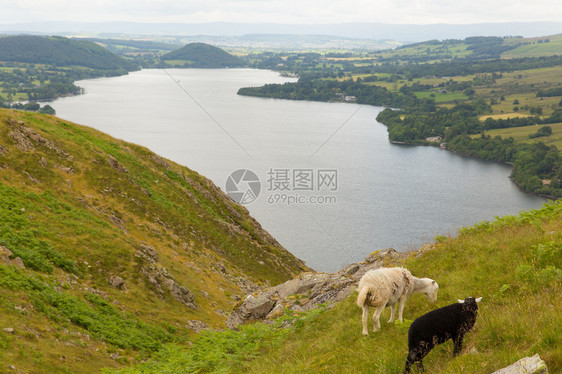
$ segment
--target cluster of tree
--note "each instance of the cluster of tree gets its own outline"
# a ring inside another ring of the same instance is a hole
[[[433,100],[417,98],[411,91],[404,94],[393,93],[383,87],[370,85],[366,85],[352,79],[339,80],[333,79],[318,79],[311,75],[304,75],[299,78],[298,82],[293,83],[275,84],[270,84],[260,87],[255,87],[241,88],[238,92],[239,95],[297,100],[326,101],[334,101],[343,100],[347,97],[360,104],[367,104],[379,106],[385,106],[406,108],[417,107],[428,111],[435,110],[435,104]]]
[[[550,116],[545,118],[541,118],[537,116],[523,117],[518,117],[503,119],[498,119],[488,118],[484,121],[482,126],[483,130],[488,130],[492,129],[505,128],[517,127],[534,125],[545,124],[550,124],[562,122],[562,110],[558,109],[553,112]]]
[[[539,128],[536,133],[532,134],[529,135],[529,138],[532,139],[540,137],[547,137],[551,135],[552,133],[552,128],[549,126],[542,126],[544,127]]]
[[[490,108],[483,99],[479,99],[471,103],[463,103],[450,108],[440,107],[428,112],[428,106],[415,106],[405,110],[396,110],[386,109],[379,113],[377,120],[388,127],[389,139],[394,142],[414,144],[423,144],[427,143],[426,138],[439,136],[444,139],[451,139],[458,135],[471,134],[476,134],[482,132],[482,124],[478,119],[479,115],[490,110]]]
[[[473,59],[479,59],[500,58],[500,56],[503,52],[517,47],[514,45],[503,45],[503,38],[497,37],[469,37],[465,39],[465,43],[469,45],[466,49],[472,51],[472,54],[467,57]]]
[[[42,106],[36,102],[20,103],[15,103],[11,104],[4,101],[0,97],[0,108],[5,108],[21,110],[28,111],[32,111],[41,113],[54,115],[57,112],[50,105],[46,105]]]
[[[562,87],[555,87],[557,88],[552,88],[548,89],[540,90],[537,92],[536,97],[549,97],[562,96]]]

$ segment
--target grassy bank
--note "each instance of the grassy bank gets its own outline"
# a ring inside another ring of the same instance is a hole
[[[199,174],[156,155],[145,148],[112,138],[95,130],[45,115],[0,109],[0,374],[13,365],[21,373],[74,373],[97,372],[104,367],[122,367],[146,359],[169,342],[181,343],[195,336],[199,327],[223,328],[228,312],[255,284],[276,284],[291,278],[307,268],[266,233],[244,208],[236,204],[217,187]]]
[[[405,324],[386,324],[389,312],[383,313],[381,330],[366,337],[361,335],[361,311],[355,304],[356,293],[333,308],[317,311],[306,320],[287,330],[256,324],[236,332],[229,331],[215,333],[211,340],[197,341],[191,349],[171,345],[155,360],[127,371],[127,373],[182,373],[187,363],[199,358],[199,372],[282,373],[397,373],[403,370],[407,349],[407,336],[408,324],[417,317],[435,308],[450,304],[468,296],[483,296],[476,327],[466,336],[462,355],[452,358],[453,344],[449,342],[437,347],[423,360],[428,373],[488,373],[508,365],[523,357],[537,353],[546,361],[551,373],[562,371],[562,317],[559,299],[562,289],[562,203],[554,203],[539,210],[501,218],[493,222],[484,222],[462,230],[456,238],[437,237],[434,248],[421,254],[412,254],[403,265],[419,276],[427,276],[437,280],[440,285],[439,298],[435,305],[429,305],[424,297],[418,294],[408,300],[404,312]],[[211,356],[225,365],[205,366]],[[208,347],[204,356],[199,353],[201,346]],[[264,339],[256,338],[256,330],[262,332]],[[237,342],[225,346],[226,341]]]

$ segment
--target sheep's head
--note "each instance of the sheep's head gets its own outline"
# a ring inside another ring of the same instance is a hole
[[[463,305],[462,309],[468,311],[476,312],[478,311],[478,307],[477,303],[479,303],[482,299],[482,297],[476,298],[476,299],[472,297],[468,297],[464,300],[457,299],[459,303],[463,304]]]
[[[433,279],[426,278],[426,281],[427,285],[424,292],[427,298],[430,303],[434,303],[437,299],[437,295],[439,287],[436,281],[432,280]]]

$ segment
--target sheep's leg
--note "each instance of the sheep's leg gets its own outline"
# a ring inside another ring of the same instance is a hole
[[[391,306],[390,307],[391,312],[390,316],[390,320],[389,318],[388,323],[390,323],[394,322],[395,318],[396,308],[396,304],[395,304]]]
[[[375,332],[381,328],[380,321],[380,316],[382,313],[385,307],[384,303],[383,305],[376,307],[372,317],[373,321],[373,331]]]
[[[405,296],[399,299],[399,313],[398,318],[400,322],[403,322],[403,314],[404,304],[406,300],[406,298]]]
[[[454,345],[454,349],[453,356],[455,356],[461,353],[464,336],[464,334],[460,333],[460,334],[453,338]]]
[[[424,372],[425,371],[422,360],[420,360],[418,364],[418,371]]]
[[[412,364],[412,362],[410,362],[410,357],[408,354],[408,356],[403,374],[407,374],[410,373],[410,369]]]
[[[368,324],[369,310],[369,306],[367,305],[363,305],[362,322],[363,329],[362,332],[363,335],[368,335]]]

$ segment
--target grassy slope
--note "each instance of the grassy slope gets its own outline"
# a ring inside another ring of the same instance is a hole
[[[542,142],[548,145],[554,145],[561,149],[562,149],[562,123],[556,123],[554,124],[549,124],[553,131],[551,135],[547,137],[542,137],[531,139],[530,140],[529,135],[536,133],[541,126],[534,125],[501,129],[495,129],[486,131],[486,135],[490,135],[491,137],[500,136],[503,138],[513,137],[516,142],[529,143],[533,143]],[[479,134],[475,135],[471,137],[479,137]]]
[[[0,109],[0,244],[24,260],[26,269],[20,270],[0,263],[0,362],[26,372],[66,372],[96,372],[99,368],[129,364],[148,355],[166,341],[182,342],[194,334],[187,326],[189,320],[200,320],[212,327],[223,327],[226,316],[238,298],[245,295],[238,277],[244,277],[258,284],[275,284],[290,278],[306,268],[300,261],[286,251],[250,217],[246,209],[233,203],[212,183],[191,170],[160,158],[145,148],[117,140],[92,129],[72,124],[50,116]],[[176,281],[194,293],[197,309],[192,309],[176,300],[163,284],[164,293],[158,292],[146,273],[150,265],[137,255],[142,243],[154,247],[160,256],[156,267],[164,267]],[[10,133],[26,127],[41,136],[27,139],[32,148],[20,150]],[[108,278],[120,275],[125,281],[126,291],[109,286]],[[114,169],[109,162],[113,157],[121,165]],[[16,329],[14,334],[3,332],[8,326]]]
[[[562,290],[562,204],[558,203],[537,213],[526,213],[520,217],[506,217],[492,224],[483,224],[465,230],[457,238],[447,239],[420,257],[407,260],[405,266],[415,274],[436,279],[441,286],[437,305],[429,305],[423,296],[415,295],[406,303],[405,318],[410,320],[434,308],[449,304],[467,296],[483,296],[477,323],[473,331],[467,335],[462,356],[452,359],[452,343],[443,344],[430,353],[424,361],[427,373],[489,373],[528,355],[539,353],[547,362],[550,372],[560,372],[562,368],[562,317],[559,298]],[[328,373],[333,372],[395,373],[402,371],[407,351],[407,326],[382,324],[382,330],[365,338],[361,335],[360,310],[355,304],[355,294],[331,310],[326,311],[320,317],[289,335],[283,344],[244,366],[239,372],[269,373],[316,372]],[[386,310],[382,318],[389,318]]]
[[[558,34],[552,36],[522,39],[506,39],[503,44],[519,44],[524,42],[529,44],[519,46],[516,48],[502,53],[502,58],[538,57],[542,56],[559,55],[562,51],[562,34]],[[539,43],[539,40],[543,40],[545,39],[549,39],[549,43]]]
[[[423,361],[427,373],[490,373],[523,357],[537,353],[546,361],[551,373],[562,372],[562,315],[560,311],[560,295],[562,288],[562,202],[516,216],[506,216],[491,223],[484,222],[463,230],[456,238],[437,237],[438,244],[420,255],[415,253],[402,264],[418,276],[428,276],[437,280],[440,285],[439,297],[435,305],[429,305],[423,295],[415,294],[407,301],[404,313],[405,323],[387,324],[388,310],[383,313],[381,330],[366,337],[361,335],[361,310],[355,305],[356,293],[330,309],[321,309],[300,317],[282,317],[296,320],[294,327],[287,329],[267,326],[259,323],[243,327],[240,332],[226,331],[206,334],[189,349],[170,344],[160,352],[157,359],[124,371],[128,373],[238,372],[245,373],[402,373],[407,353],[407,332],[409,323],[417,317],[435,308],[453,303],[467,296],[483,296],[479,314],[475,328],[466,336],[462,355],[452,358],[452,343],[448,342],[435,348]]]

